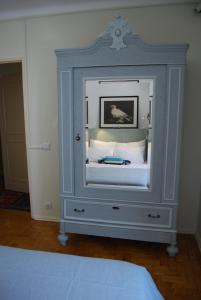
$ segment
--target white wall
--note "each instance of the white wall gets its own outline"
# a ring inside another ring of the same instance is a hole
[[[11,59],[21,58],[25,56],[25,30],[24,21],[22,20],[14,20],[16,21],[1,22],[0,25],[0,38],[1,42],[0,43],[0,62],[5,60],[8,61]]]
[[[185,97],[181,177],[179,219],[179,227],[181,231],[195,232],[199,198],[201,167],[200,169],[201,155],[200,147],[201,143],[199,131],[200,125],[200,111],[201,107],[200,94],[201,50],[200,30],[201,26],[201,16],[193,14],[193,5],[180,5],[176,6],[161,6],[112,10],[71,14],[37,18],[0,23],[0,60],[22,56],[27,59],[27,95],[28,102],[25,109],[27,130],[30,144],[34,145],[46,141],[51,141],[51,151],[29,150],[30,165],[29,172],[32,194],[33,218],[57,219],[59,215],[58,188],[58,170],[57,99],[56,58],[53,50],[60,48],[70,48],[87,46],[94,42],[97,35],[104,31],[107,23],[116,16],[122,15],[147,42],[175,43],[184,42],[190,43],[190,48],[188,54],[188,62]],[[47,210],[45,206],[46,201],[53,201],[53,210]],[[29,123],[27,117],[29,111]]]

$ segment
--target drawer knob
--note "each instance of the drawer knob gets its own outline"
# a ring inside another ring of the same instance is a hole
[[[74,211],[80,213],[86,212],[85,211],[85,209],[80,209],[74,208]]]
[[[149,214],[148,215],[149,218],[158,219],[160,218],[160,215],[158,214],[155,215]]]
[[[112,209],[117,210],[119,210],[121,208],[117,206],[113,206]]]

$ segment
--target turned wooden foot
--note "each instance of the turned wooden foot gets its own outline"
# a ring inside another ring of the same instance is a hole
[[[174,257],[179,251],[178,246],[177,248],[177,244],[170,244],[166,249],[169,255],[169,256]]]
[[[69,238],[68,237],[65,233],[60,233],[58,236],[58,240],[60,244],[60,245],[65,246],[67,245],[67,242]]]

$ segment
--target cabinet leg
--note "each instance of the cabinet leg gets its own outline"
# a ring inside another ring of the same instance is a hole
[[[65,224],[62,220],[60,223],[60,231],[57,238],[58,238],[59,243],[63,246],[66,246],[67,244],[67,242],[69,238],[67,234],[65,232]]]
[[[168,245],[166,249],[170,257],[174,257],[179,251],[179,250],[177,246],[177,233],[175,232],[173,232],[171,238],[170,244],[169,247]]]
[[[65,233],[59,233],[57,239],[58,237],[58,240],[60,244],[60,245],[65,246],[67,245],[67,242],[69,238],[68,237]]]
[[[170,257],[174,257],[178,252],[179,250],[177,246],[177,244],[170,244],[166,249]]]

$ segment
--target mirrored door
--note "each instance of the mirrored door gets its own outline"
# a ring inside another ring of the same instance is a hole
[[[75,107],[74,111],[75,157],[76,172],[75,177],[76,191],[78,195],[93,196],[97,196],[99,192],[106,197],[109,197],[116,192],[119,197],[129,197],[133,199],[134,192],[148,198],[147,193],[155,195],[159,192],[162,173],[161,166],[162,158],[162,143],[158,142],[154,144],[154,139],[164,139],[163,126],[155,126],[164,115],[165,103],[164,99],[165,93],[164,79],[165,67],[126,67],[110,68],[89,68],[76,70],[75,75]]]
[[[154,79],[114,79],[107,80],[85,80],[85,120],[86,172],[85,176],[86,180],[86,185],[102,185],[118,187],[123,187],[149,189],[150,185],[152,128],[151,126],[154,84]]]

